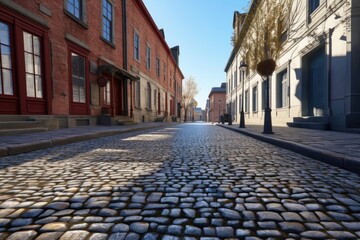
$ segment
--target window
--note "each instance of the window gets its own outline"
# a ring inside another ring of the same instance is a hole
[[[153,94],[154,98],[153,99],[155,108],[156,110],[156,101],[157,95],[157,91],[155,88],[153,92],[155,93]]]
[[[147,108],[150,109],[151,109],[151,86],[149,82],[147,84]]]
[[[284,70],[278,74],[276,82],[276,104],[277,108],[282,108],[288,106],[288,95],[289,97],[288,89],[287,70]]]
[[[72,15],[81,20],[82,20],[82,0],[67,0],[67,4],[66,7],[67,11],[71,13]]]
[[[258,97],[258,94],[257,85],[253,87],[252,92],[252,110],[253,112],[257,112],[258,110],[257,106],[258,100],[257,101]]]
[[[146,66],[149,71],[151,67],[151,49],[149,45],[147,45],[146,50]]]
[[[235,70],[234,75],[234,86],[236,89],[237,83],[237,70]]]
[[[172,71],[170,69],[170,78],[169,83],[170,81],[170,88],[172,84]]]
[[[243,97],[240,93],[239,98],[239,112],[243,111],[242,110],[242,106],[243,108],[242,104],[243,98],[241,97]]]
[[[86,22],[86,0],[64,0],[64,9],[65,14],[75,21],[81,25],[86,28],[88,28],[88,26]]]
[[[245,107],[244,112],[249,112],[249,105],[248,107],[249,103],[249,92],[247,89],[245,92],[244,107],[244,109]]]
[[[280,41],[282,44],[285,43],[288,38],[288,34],[289,24],[288,18],[281,18],[279,21],[278,28],[280,29],[278,30],[280,35]]]
[[[85,59],[81,56],[78,55],[74,53],[71,53],[71,58],[72,64],[71,68],[72,76],[72,84],[73,98],[73,102],[81,103],[85,103],[86,101],[86,89],[85,68]]]
[[[13,83],[12,74],[12,58],[11,53],[10,38],[10,34],[9,27],[8,25],[1,22],[0,23],[0,57],[1,55],[0,62],[0,95],[14,95]]]
[[[308,0],[309,2],[309,14],[313,13],[319,6],[320,4],[320,0]]]
[[[157,77],[160,77],[160,60],[157,56],[156,61],[156,73]]]
[[[135,81],[135,107],[141,108],[139,107],[141,107],[140,104],[140,81]]]
[[[40,41],[39,37],[23,31],[24,47],[25,66],[26,84],[27,97],[42,98],[43,96],[42,81],[41,64]]]
[[[136,32],[134,32],[134,59],[140,61],[140,38],[138,33]]]
[[[108,81],[104,88],[104,102],[106,105],[110,105],[111,102],[110,97],[111,96],[110,93],[110,81]]]
[[[111,3],[107,0],[103,0],[102,3],[102,37],[107,41],[112,43],[113,41],[113,7]]]
[[[164,62],[163,69],[164,82],[166,82],[166,65]]]

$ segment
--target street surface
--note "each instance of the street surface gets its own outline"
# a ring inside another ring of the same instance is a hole
[[[112,239],[226,239],[360,239],[360,176],[250,138],[214,125],[190,123],[165,128],[124,134],[66,145],[19,155],[0,158],[0,239],[16,239],[21,240],[34,239],[89,240]]]

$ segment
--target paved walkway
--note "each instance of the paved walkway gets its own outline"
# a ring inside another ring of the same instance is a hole
[[[313,130],[300,128],[278,127],[273,127],[274,134],[262,134],[263,126],[257,125],[246,125],[246,128],[239,128],[238,124],[234,123],[233,125],[221,124],[219,126],[238,132],[275,145],[310,157],[353,172],[360,174],[360,134],[356,133],[350,133],[331,131]]]
[[[249,240],[274,239],[360,239],[360,175],[308,158],[304,156],[213,125],[197,123],[190,123],[168,127],[128,133],[95,139],[17,155],[0,158],[0,240],[194,240],[244,239]]]
[[[152,122],[150,123],[143,123],[134,125],[112,126],[86,126],[71,128],[67,128],[44,132],[33,133],[10,136],[0,136],[0,156],[14,155],[35,150],[44,149],[52,147],[86,140],[134,131],[149,129],[172,125],[177,123]]]

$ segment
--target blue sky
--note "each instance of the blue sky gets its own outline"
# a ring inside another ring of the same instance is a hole
[[[232,49],[231,42],[231,37],[233,32],[232,25],[233,15],[234,11],[243,12],[246,6],[247,0],[143,0],[159,29],[163,28],[165,31],[165,36],[169,47],[180,46],[180,67],[185,77],[184,82],[188,77],[193,76],[198,84],[199,92],[195,99],[198,101],[198,107],[205,108],[207,99],[212,87],[219,87],[221,83],[226,81],[226,77],[224,69]]]

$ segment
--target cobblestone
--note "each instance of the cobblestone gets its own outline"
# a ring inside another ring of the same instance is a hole
[[[116,239],[218,239],[230,238],[249,239],[298,239],[302,238],[315,239],[337,238],[342,239],[360,239],[360,176],[302,156],[211,125],[199,124],[187,124],[158,130],[124,134],[8,157],[0,158],[0,239],[84,239],[89,240]]]

